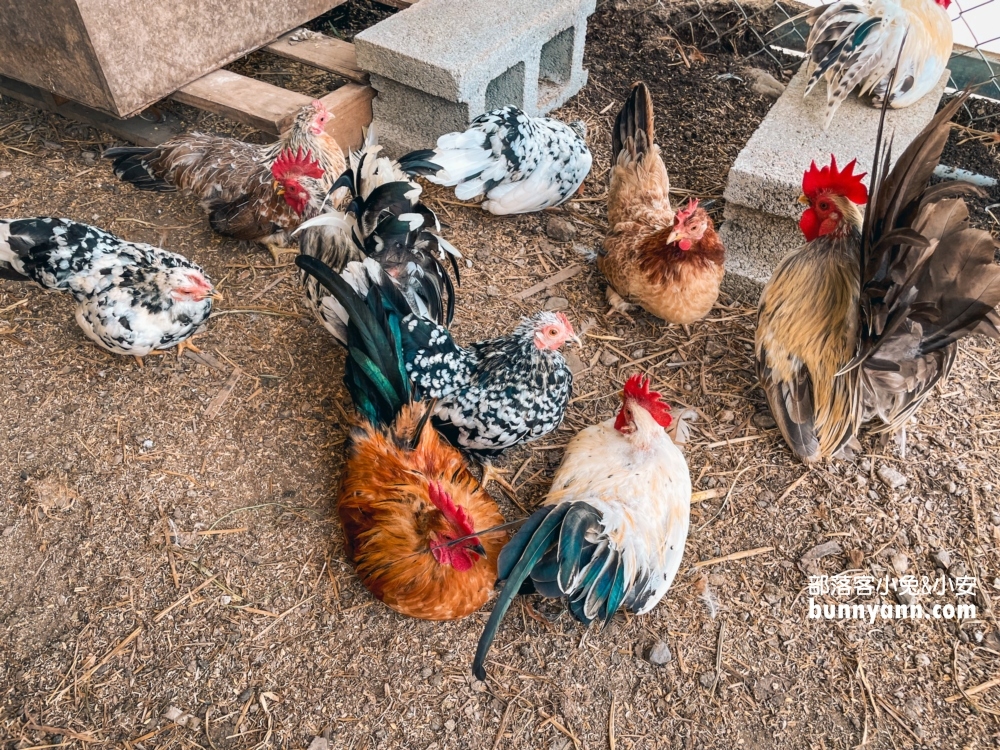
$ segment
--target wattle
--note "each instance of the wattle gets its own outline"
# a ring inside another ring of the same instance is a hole
[[[810,242],[818,238],[820,234],[820,220],[814,209],[810,207],[805,210],[800,219],[799,226],[804,235],[806,240]]]

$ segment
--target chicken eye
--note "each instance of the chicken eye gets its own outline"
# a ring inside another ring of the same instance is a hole
[[[829,210],[830,206],[828,202],[826,201],[820,201],[818,204],[818,208],[821,210],[825,211]]]
[[[559,333],[558,329],[554,328],[550,328],[547,334],[551,337],[556,337]]]

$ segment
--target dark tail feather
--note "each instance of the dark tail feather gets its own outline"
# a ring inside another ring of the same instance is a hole
[[[434,150],[430,149],[412,151],[405,155],[398,160],[398,164],[403,171],[411,175],[432,175],[441,170],[441,166],[431,161],[435,155]]]
[[[616,163],[620,152],[627,148],[635,158],[641,157],[655,141],[654,130],[654,115],[652,102],[647,86],[642,82],[638,82],[633,87],[630,95],[618,115],[612,133],[612,164]]]
[[[479,641],[473,664],[473,672],[478,679],[485,680],[484,662],[502,619],[516,595],[534,567],[544,555],[550,545],[556,538],[563,519],[571,506],[566,504],[544,509],[547,513],[537,528],[529,521],[514,537],[529,536],[529,541],[525,546],[524,551],[510,572]]]
[[[116,147],[104,151],[102,157],[113,160],[113,170],[119,179],[129,183],[142,190],[161,192],[168,192],[175,191],[176,187],[157,176],[149,165],[150,157],[156,150],[155,148],[137,147]]]

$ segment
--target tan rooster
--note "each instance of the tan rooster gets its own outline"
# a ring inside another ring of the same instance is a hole
[[[655,141],[653,105],[647,87],[641,82],[636,84],[617,118],[612,135],[612,160],[608,204],[610,230],[596,263],[609,281],[608,300],[613,309],[624,311],[633,303],[670,323],[689,324],[705,316],[716,301],[724,271],[724,248],[706,211],[694,200],[675,213],[669,201],[669,178]]]
[[[806,464],[851,452],[861,427],[874,421],[873,432],[897,435],[905,456],[905,426],[937,382],[947,375],[956,357],[958,340],[974,332],[1000,337],[1000,317],[994,309],[1000,301],[1000,267],[994,263],[994,240],[988,232],[969,228],[969,212],[961,195],[980,191],[967,183],[928,184],[948,137],[951,119],[968,96],[964,94],[945,106],[902,154],[893,169],[879,129],[870,195],[851,163],[840,170],[835,161],[819,170],[814,163],[804,176],[802,201],[809,204],[799,224],[807,241],[786,255],[763,290],[759,305],[756,339],[757,371],[773,415],[788,445]]]

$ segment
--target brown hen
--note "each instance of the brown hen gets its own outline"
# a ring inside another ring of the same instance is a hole
[[[609,281],[608,300],[613,309],[624,311],[632,303],[671,323],[688,324],[705,316],[716,301],[724,271],[724,248],[706,211],[694,200],[675,213],[669,202],[669,177],[654,138],[654,113],[648,88],[641,82],[636,84],[617,118],[612,135],[612,160],[608,204],[609,233],[596,262]]]

